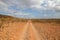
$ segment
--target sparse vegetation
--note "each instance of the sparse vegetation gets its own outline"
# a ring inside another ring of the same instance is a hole
[[[24,19],[13,17],[4,15],[0,15],[0,40],[19,40],[19,38],[21,31],[23,28],[23,26],[24,28],[26,24],[29,19]],[[32,21],[33,25],[37,30],[40,35],[43,39],[41,40],[60,40],[60,19],[30,19]],[[28,38],[27,36],[26,40]]]

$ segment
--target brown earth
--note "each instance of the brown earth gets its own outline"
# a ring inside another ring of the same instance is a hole
[[[0,15],[0,40],[19,40],[19,36],[21,35],[19,35],[26,24],[26,21],[24,21],[20,19],[8,16],[4,16],[6,15],[2,16],[4,15]]]
[[[39,23],[34,23],[33,22],[34,26],[39,33],[39,36],[43,37],[40,39],[45,40],[60,40],[60,24],[58,22],[57,24],[52,22],[50,23],[46,22],[48,23],[41,22],[43,23],[37,22]]]
[[[32,20],[20,19],[8,16],[4,16],[0,15],[0,40],[60,40],[60,19],[55,19],[51,20],[53,19],[47,19],[49,20],[45,19],[47,20],[44,19],[40,19],[42,20],[38,19],[37,20],[33,19],[35,20],[30,19]]]

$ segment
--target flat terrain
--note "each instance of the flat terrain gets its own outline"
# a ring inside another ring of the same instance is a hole
[[[37,22],[39,23],[33,23],[34,26],[38,32],[40,37],[41,37],[42,40],[60,40],[60,23],[56,23],[52,22],[50,23],[46,22],[48,23],[42,22],[43,23]]]
[[[36,20],[34,19],[35,20],[30,19],[32,20],[20,19],[8,16],[0,16],[0,40],[60,40],[60,19],[52,19],[54,20],[50,19],[49,20],[45,19],[40,19],[42,20],[38,19]]]

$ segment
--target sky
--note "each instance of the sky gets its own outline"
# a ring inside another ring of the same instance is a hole
[[[0,14],[12,16],[20,18],[39,18],[37,19],[46,18],[60,18],[60,0],[0,0]]]

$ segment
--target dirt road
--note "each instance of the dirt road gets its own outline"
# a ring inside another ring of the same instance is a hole
[[[0,31],[0,40],[60,40],[60,26],[55,24],[53,25],[49,23],[42,23],[38,22],[40,23],[36,22],[38,23],[34,23],[31,21],[26,22],[28,23],[23,23],[25,22],[21,23],[20,22],[10,23],[11,24],[7,25],[7,28],[5,25],[7,24],[4,24],[5,29],[4,27],[4,29],[1,29],[4,31]]]
[[[33,22],[27,22],[26,26],[24,27],[21,33],[20,38],[19,40],[41,40],[38,32],[34,27],[32,23]]]

